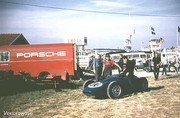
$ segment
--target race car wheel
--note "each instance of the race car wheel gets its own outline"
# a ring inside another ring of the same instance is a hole
[[[141,78],[141,90],[143,91],[147,91],[148,89],[148,82],[146,78]]]
[[[83,85],[82,89],[84,90],[84,88],[85,88],[90,84],[94,82],[94,81],[90,79],[91,80],[86,80]]]
[[[109,98],[114,99],[119,98],[122,94],[122,90],[121,86],[116,82],[114,81],[110,83],[107,88],[107,94]]]

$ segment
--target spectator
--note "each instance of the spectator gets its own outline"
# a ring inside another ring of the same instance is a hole
[[[119,57],[119,62],[118,63],[122,70],[123,72],[123,63],[124,65],[123,60],[122,58],[123,56],[121,53]]]
[[[158,57],[158,53],[155,53],[152,61],[152,65],[154,66],[154,74],[155,80],[158,80],[159,74],[159,70],[161,62],[161,60],[159,56]]]
[[[168,65],[168,60],[165,55],[164,53],[162,59],[162,64],[163,68],[162,75],[164,75],[164,72],[167,77],[167,73],[166,69]]]
[[[106,77],[105,78],[109,75],[112,75],[112,69],[113,65],[116,65],[119,69],[120,72],[122,70],[120,66],[112,60],[110,60],[110,55],[108,54],[106,54],[105,59],[103,63],[102,76]]]
[[[174,60],[173,64],[175,68],[176,73],[178,74],[179,68],[179,61],[178,56],[174,56]]]
[[[123,62],[126,64],[126,68],[123,72],[123,73],[125,76],[128,72],[128,75],[126,76],[133,78],[134,74],[135,62],[133,59],[132,61],[127,59],[127,56],[123,56]]]
[[[145,55],[143,62],[143,67],[148,67],[148,61],[146,56]]]
[[[137,94],[135,90],[135,88],[132,83],[133,81],[134,72],[135,64],[135,60],[131,60],[133,61],[127,59],[127,56],[123,56],[123,61],[126,65],[126,69],[123,71],[123,75],[126,76],[130,77],[128,79],[128,81],[131,87],[131,91],[135,93],[133,94]],[[128,76],[127,74],[128,72]]]
[[[95,78],[97,82],[100,78],[102,70],[103,63],[101,57],[102,56],[98,54],[95,59],[94,62],[94,68]]]
[[[163,56],[161,60],[162,60],[163,71],[162,74],[163,76],[165,72],[165,75],[167,75],[167,71],[166,70],[168,69],[166,69],[168,65],[168,60],[166,56],[165,55],[164,53]]]

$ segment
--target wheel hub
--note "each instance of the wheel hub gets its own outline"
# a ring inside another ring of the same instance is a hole
[[[121,93],[121,89],[120,86],[116,85],[118,86],[114,86],[112,89],[112,93],[114,97],[118,97]]]

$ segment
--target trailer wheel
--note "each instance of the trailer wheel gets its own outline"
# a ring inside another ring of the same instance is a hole
[[[22,75],[21,76],[25,82],[30,83],[31,81],[31,75],[29,73],[25,72],[18,72]]]
[[[46,78],[49,74],[50,76],[50,73],[46,71],[43,71],[42,73],[41,71],[38,77],[39,78]]]

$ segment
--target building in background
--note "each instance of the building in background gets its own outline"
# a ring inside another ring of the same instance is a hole
[[[77,62],[81,68],[87,68],[89,65],[89,60],[90,62],[88,55],[87,54],[87,50],[86,52],[85,47],[87,44],[87,37],[69,37],[71,38],[66,38],[64,39],[64,43],[72,43],[76,44],[76,50]]]
[[[161,39],[153,39],[149,41],[148,46],[144,47],[141,47],[141,51],[147,51],[156,52],[160,52],[162,50],[161,45],[163,42],[164,44],[164,39],[160,38]]]
[[[29,43],[23,35],[24,34],[18,34],[20,33],[16,34],[0,34],[0,46],[11,45],[29,45]]]
[[[131,40],[132,35],[130,34],[128,34],[124,36],[124,50],[128,52],[131,51],[132,47]]]
[[[131,39],[124,39],[124,50],[128,51],[127,52],[131,51],[132,46],[131,43]]]
[[[76,55],[81,55],[81,52],[82,54],[85,50],[85,46],[87,45],[87,37],[73,37],[69,38],[65,38],[64,40],[64,43],[72,43],[76,44],[76,50],[78,54]]]

